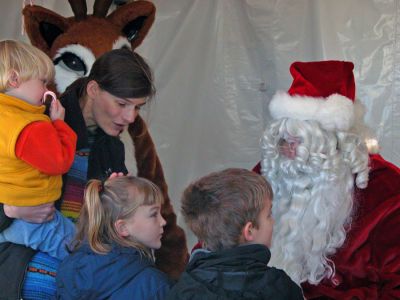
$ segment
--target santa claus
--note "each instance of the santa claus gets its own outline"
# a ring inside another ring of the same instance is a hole
[[[311,299],[400,299],[400,169],[386,161],[379,154],[369,155],[364,136],[359,130],[359,124],[352,63],[341,61],[321,61],[317,62],[295,62],[290,66],[293,82],[288,92],[278,92],[271,101],[269,107],[272,119],[262,138],[262,151],[261,172],[272,184],[274,192],[273,211],[275,222],[271,264],[283,269],[298,283],[302,285],[306,298]]]

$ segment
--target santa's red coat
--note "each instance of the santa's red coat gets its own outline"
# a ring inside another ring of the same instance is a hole
[[[377,299],[381,300],[394,299],[400,299],[400,169],[385,160],[379,155],[370,155],[370,162],[371,169],[367,189],[356,189],[355,196],[353,221],[348,231],[344,245],[331,258],[335,264],[336,272],[333,280],[324,280],[318,285],[302,284],[306,299],[338,299],[342,300],[351,299]],[[254,170],[260,172],[259,164]]]

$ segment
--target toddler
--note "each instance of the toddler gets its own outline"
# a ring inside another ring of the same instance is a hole
[[[60,198],[62,186],[62,174],[66,173],[72,164],[74,157],[77,137],[73,130],[64,122],[64,109],[58,100],[54,99],[51,103],[49,113],[50,117],[44,114],[45,110],[43,99],[48,92],[46,85],[54,79],[54,67],[52,62],[45,53],[31,45],[11,40],[2,40],[0,44],[0,194],[0,202],[3,206],[5,214],[9,217],[14,217],[12,207],[24,206],[28,208],[40,205],[49,205],[54,207],[54,202]],[[54,257],[62,260],[68,253],[65,246],[74,236],[75,231],[74,224],[55,210],[48,221],[40,224],[29,223],[21,219],[13,220],[10,226],[0,233],[0,242],[10,242],[23,245],[45,252]]]

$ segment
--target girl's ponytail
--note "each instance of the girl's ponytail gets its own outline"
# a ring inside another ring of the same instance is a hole
[[[105,222],[105,213],[100,194],[104,193],[104,187],[102,181],[93,179],[87,183],[84,195],[84,203],[78,220],[77,229],[77,234],[75,240],[72,245],[72,251],[73,251],[80,247],[85,240],[94,251],[100,253],[107,253],[109,249],[107,241],[107,236],[105,236],[104,224]]]
[[[104,208],[101,201],[100,194],[104,192],[104,188],[103,183],[99,180],[90,180],[86,188],[84,196],[84,205],[86,209],[87,213],[87,232],[87,238],[88,242],[91,247],[95,252],[104,253],[108,252],[109,248],[104,243],[104,216],[105,218]]]

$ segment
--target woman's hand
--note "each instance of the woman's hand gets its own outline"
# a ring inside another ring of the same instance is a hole
[[[4,212],[6,216],[10,218],[21,219],[28,222],[33,223],[43,223],[52,220],[54,216],[55,210],[54,203],[47,203],[37,206],[24,206],[26,207],[18,206],[13,206],[4,204]]]

